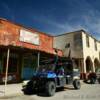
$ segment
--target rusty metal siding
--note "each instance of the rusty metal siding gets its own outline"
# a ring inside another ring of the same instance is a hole
[[[18,37],[17,30],[18,30],[16,26],[15,28],[15,25],[12,25],[12,24],[5,21],[2,21],[3,29],[0,29],[0,44],[3,45],[11,45],[15,44],[15,46],[18,39]]]
[[[53,41],[52,37],[50,37],[44,34],[40,34],[40,48],[39,46],[40,50],[50,53],[53,53],[53,47],[52,43]]]
[[[36,33],[36,30],[30,29],[30,30],[23,27],[19,25],[13,23],[6,20],[1,20],[0,18],[0,27],[1,25],[0,30],[0,45],[8,46],[9,45],[22,47],[27,48],[34,49],[49,53],[54,54],[53,41],[53,37],[42,33],[43,32],[38,32],[37,30],[37,34],[39,34],[40,44],[41,45],[35,45],[30,43],[22,42],[19,40],[20,36],[20,30],[22,29],[26,29],[28,31],[32,32],[34,34],[35,31]],[[62,55],[61,51],[59,50],[60,53],[58,54]]]

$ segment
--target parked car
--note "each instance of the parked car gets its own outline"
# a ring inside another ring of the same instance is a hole
[[[60,60],[59,58],[56,64],[55,64],[53,60],[49,60],[43,61],[40,63],[40,66],[37,72],[35,73],[34,74],[31,80],[29,81],[28,82],[25,86],[24,84],[23,91],[25,93],[27,93],[27,91],[32,92],[36,91],[40,91],[45,92],[45,94],[49,96],[53,96],[55,93],[57,88],[64,88],[64,86],[68,84],[72,84],[77,91],[78,88],[79,90],[81,86],[80,81],[80,73],[78,69],[75,69],[75,64],[73,60],[72,59],[62,58]]]

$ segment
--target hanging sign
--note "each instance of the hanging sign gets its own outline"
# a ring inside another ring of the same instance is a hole
[[[34,32],[30,32],[22,29],[21,31],[20,29],[20,41],[30,43],[37,45],[39,45],[39,34],[36,32],[32,33]]]

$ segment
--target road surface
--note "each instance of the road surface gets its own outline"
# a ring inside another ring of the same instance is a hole
[[[64,87],[66,88],[62,91],[57,91],[54,96],[50,97],[45,96],[43,93],[36,94],[30,95],[26,95],[22,94],[10,96],[2,98],[0,99],[3,100],[100,100],[100,84],[82,84],[81,89],[79,90],[74,90],[72,86],[70,86]]]

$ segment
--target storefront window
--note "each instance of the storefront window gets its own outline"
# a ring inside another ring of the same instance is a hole
[[[11,54],[9,58],[8,73],[16,73],[17,72],[18,62],[18,57],[13,54]],[[7,71],[6,70],[6,66],[7,58],[8,57],[4,56],[3,61],[3,72]]]

